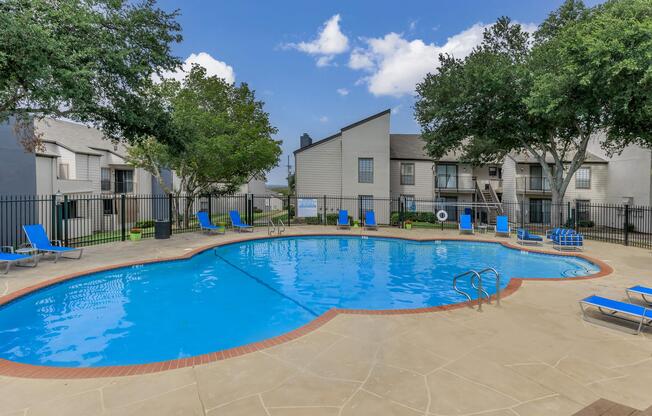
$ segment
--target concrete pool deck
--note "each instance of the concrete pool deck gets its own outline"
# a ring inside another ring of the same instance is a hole
[[[602,397],[641,410],[652,406],[652,331],[639,336],[582,321],[577,301],[593,293],[620,299],[625,298],[624,288],[636,284],[652,284],[652,257],[648,250],[588,241],[585,254],[608,264],[615,270],[609,275],[598,279],[558,281],[527,281],[498,307],[486,305],[481,313],[469,308],[407,315],[339,315],[308,334],[280,345],[225,360],[145,375],[108,378],[66,379],[34,379],[0,376],[0,415],[129,415],[203,414],[214,415],[472,415],[571,415]],[[0,276],[0,294],[5,295],[59,276],[126,262],[179,256],[209,244],[243,238],[243,234],[229,233],[225,236],[206,236],[199,233],[188,233],[165,240],[114,243],[86,248],[82,260],[62,260],[57,263],[44,259],[37,268],[12,268],[8,276]],[[460,237],[456,231],[382,229],[364,234],[416,238]],[[333,227],[292,227],[283,235],[337,232]],[[461,238],[494,240],[491,233]],[[263,237],[267,231],[262,229],[246,236]],[[360,230],[351,230],[348,234],[360,234]],[[543,249],[554,252],[547,244]]]

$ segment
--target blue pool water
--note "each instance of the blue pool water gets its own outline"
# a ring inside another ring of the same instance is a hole
[[[227,245],[201,253],[188,260],[162,262],[116,269],[92,274],[39,290],[0,307],[0,358],[31,364],[78,367],[139,364],[188,357],[238,346],[276,336],[300,327],[331,308],[397,309],[436,306],[462,302],[467,300],[452,289],[451,282],[454,275],[473,268],[495,267],[502,276],[502,287],[506,287],[511,277],[566,277],[597,273],[598,267],[580,258],[536,254],[507,248],[499,244],[455,241],[425,242],[378,238],[324,236],[265,239]],[[484,287],[491,293],[495,293],[495,281],[488,277]]]

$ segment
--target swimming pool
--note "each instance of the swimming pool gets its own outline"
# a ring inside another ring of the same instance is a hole
[[[503,289],[511,278],[556,278],[595,274],[601,269],[580,257],[547,255],[508,248],[498,243],[459,241],[441,241],[419,242],[410,240],[354,236],[304,236],[253,240],[224,245],[198,254],[189,259],[152,263],[109,270],[83,276],[32,292],[0,307],[0,358],[22,363],[61,367],[93,367],[140,364],[190,357],[244,345],[280,335],[304,325],[332,308],[365,309],[406,309],[454,304],[465,301],[451,286],[453,276],[467,270],[494,267],[501,273]],[[495,281],[488,276],[484,286],[490,294],[495,292]]]

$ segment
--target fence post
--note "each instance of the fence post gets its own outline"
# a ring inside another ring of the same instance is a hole
[[[627,246],[629,245],[629,205],[625,203],[624,208],[624,225],[623,223],[624,231],[624,245]]]
[[[69,206],[68,195],[64,196],[63,214],[63,218],[64,240],[64,246],[68,247],[69,241],[68,224],[69,210]]]
[[[578,218],[579,208],[579,204],[577,200],[575,200],[575,205],[573,219],[574,230],[577,231],[578,231]]]
[[[287,199],[287,216],[288,228],[291,224],[291,196],[292,195],[288,194]]]
[[[207,197],[208,199],[208,214],[209,218],[211,218],[212,212],[212,195],[210,194],[209,193]]]
[[[521,214],[521,228],[525,229],[524,215],[524,211],[525,199],[526,198],[522,197],[521,202],[521,210],[520,208]]]
[[[327,197],[325,194],[323,197],[323,225],[327,225]]]
[[[51,222],[52,226],[51,233],[51,240],[60,240],[58,233],[58,217],[57,212],[58,214],[57,203],[57,195],[51,195],[51,214],[52,220]]]
[[[168,220],[170,224],[170,233],[172,233],[173,212],[173,196],[170,192],[170,194],[168,194]]]
[[[570,223],[572,219],[571,212],[571,204],[569,200],[567,203],[567,221],[566,223],[558,224],[561,226],[565,226],[566,224],[570,224]]]
[[[126,239],[126,214],[125,216],[126,210],[126,196],[125,194],[121,194],[121,241],[125,241]]]
[[[253,194],[249,194],[248,198],[249,198],[248,208],[249,220],[248,224],[252,225],[253,227],[254,223],[254,196]]]
[[[404,197],[400,195],[399,200],[399,226],[400,228],[404,228],[404,218],[405,204]]]

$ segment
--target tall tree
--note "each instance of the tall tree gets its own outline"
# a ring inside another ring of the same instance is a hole
[[[551,188],[553,206],[561,202],[573,175],[585,160],[588,140],[598,132],[606,132],[606,139],[601,145],[612,152],[619,152],[628,144],[652,145],[652,4],[647,0],[613,0],[593,8],[587,8],[579,0],[568,0],[541,24],[533,39],[517,24],[504,17],[485,32],[482,44],[463,60],[447,55],[440,56],[440,67],[417,86],[416,118],[421,125],[428,153],[436,160],[451,150],[460,150],[471,163],[483,163],[499,159],[512,152],[525,152],[539,162]]]
[[[243,184],[277,165],[281,154],[280,142],[271,138],[278,130],[270,124],[268,113],[263,110],[264,103],[256,100],[254,92],[245,84],[233,85],[216,76],[207,77],[205,69],[195,64],[182,83],[172,80],[166,80],[156,87],[155,95],[163,98],[170,111],[174,128],[183,143],[182,149],[161,142],[155,137],[150,137],[130,148],[128,161],[133,165],[144,168],[157,177],[165,192],[178,196],[185,194],[184,221],[188,221],[195,198],[203,194],[229,194],[234,192]],[[179,186],[171,187],[163,181],[161,169],[172,169],[179,178]]]
[[[2,0],[0,4],[0,123],[12,118],[25,125],[31,117],[63,117],[92,124],[102,129],[108,137],[133,141],[139,137],[157,132],[161,139],[171,140],[175,137],[169,130],[164,138],[162,125],[169,120],[158,102],[149,100],[146,93],[153,74],[177,68],[180,61],[171,55],[171,44],[181,40],[180,27],[176,21],[177,11],[169,13],[155,7],[155,0],[135,2],[124,0]]]

